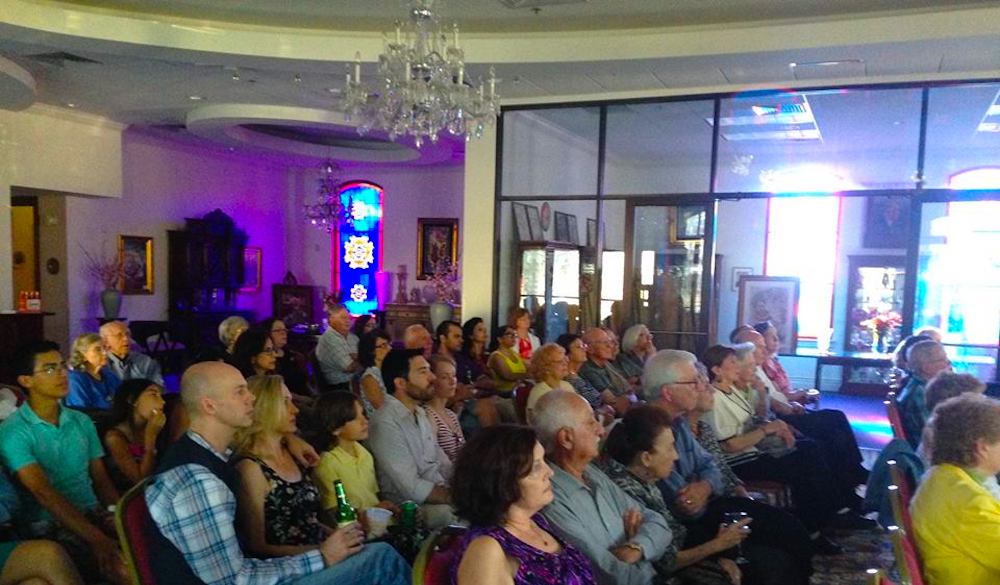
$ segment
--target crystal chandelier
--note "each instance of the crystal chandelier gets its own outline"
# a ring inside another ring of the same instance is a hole
[[[315,204],[305,204],[304,214],[307,221],[316,227],[323,228],[329,233],[342,224],[353,224],[353,219],[350,213],[349,206],[345,207],[341,201],[337,192],[338,175],[340,168],[333,160],[327,160],[320,168],[320,176],[318,181],[317,200]]]
[[[391,140],[408,135],[413,137],[417,148],[421,147],[425,139],[435,144],[443,131],[458,136],[464,135],[467,141],[481,136],[486,127],[494,124],[500,110],[494,70],[492,66],[485,84],[481,78],[476,88],[465,77],[464,53],[459,45],[459,31],[456,23],[449,36],[443,33],[433,8],[434,0],[410,0],[410,21],[406,26],[396,23],[394,41],[386,40],[384,52],[379,56],[376,79],[370,86],[361,81],[360,52],[353,67],[353,75],[348,72],[343,104],[348,120],[357,120],[359,134],[364,135],[373,129],[387,132]]]

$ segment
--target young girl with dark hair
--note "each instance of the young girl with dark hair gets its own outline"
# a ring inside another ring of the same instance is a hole
[[[104,435],[103,441],[108,453],[108,470],[117,488],[125,491],[152,473],[157,463],[156,448],[157,439],[166,422],[161,386],[147,379],[131,379],[122,383],[114,398],[110,422],[112,426]]]

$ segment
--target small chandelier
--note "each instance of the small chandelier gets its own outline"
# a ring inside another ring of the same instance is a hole
[[[369,87],[361,82],[360,53],[356,53],[353,74],[348,73],[343,105],[348,120],[357,120],[359,134],[364,135],[373,129],[385,131],[391,140],[407,135],[412,136],[418,149],[427,140],[435,144],[442,132],[465,137],[467,141],[481,136],[486,128],[495,123],[500,111],[500,98],[496,91],[496,77],[492,66],[485,84],[481,78],[476,88],[465,77],[464,52],[460,49],[458,25],[453,25],[450,44],[439,26],[438,18],[433,9],[434,0],[410,0],[410,21],[406,26],[396,23],[394,41],[386,40],[384,52],[378,58],[377,81]]]
[[[338,177],[340,168],[333,160],[327,160],[320,168],[320,177],[318,181],[317,200],[315,204],[305,204],[304,214],[307,221],[316,227],[323,228],[329,233],[341,225],[353,225],[353,219],[349,212],[349,206],[345,207],[341,201],[337,191]]]

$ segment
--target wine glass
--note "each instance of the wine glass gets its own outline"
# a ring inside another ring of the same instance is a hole
[[[733,512],[725,512],[723,520],[725,524],[735,524],[739,523],[748,517],[748,513],[741,511],[735,511]],[[733,560],[739,565],[744,565],[749,563],[749,560],[744,557],[742,553],[742,543],[736,545],[737,557]],[[746,530],[745,526],[742,530]]]

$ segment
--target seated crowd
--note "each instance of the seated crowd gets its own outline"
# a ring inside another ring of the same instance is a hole
[[[449,578],[455,584],[809,584],[814,555],[840,554],[836,531],[872,529],[855,489],[869,479],[850,425],[842,411],[806,408],[816,396],[793,388],[777,357],[778,333],[768,322],[735,329],[731,346],[710,346],[700,358],[681,350],[657,350],[645,325],[631,326],[620,337],[599,326],[543,345],[532,332],[530,313],[519,308],[491,336],[484,320],[444,321],[431,333],[421,325],[410,326],[397,344],[368,316],[352,320],[343,304],[328,304],[328,326],[310,359],[289,348],[288,328],[274,317],[253,326],[237,316],[221,323],[218,348],[203,350],[181,377],[179,396],[167,397],[157,362],[132,349],[128,326],[114,321],[72,342],[69,371],[58,346],[47,341],[23,347],[13,362],[27,400],[0,427],[0,522],[14,527],[0,547],[0,583],[128,583],[111,511],[122,493],[141,483],[153,523],[151,564],[164,583],[408,583],[415,549],[374,524],[381,513],[403,521],[406,507],[418,504],[420,534],[454,523],[468,525]],[[976,379],[952,373],[941,343],[925,336],[902,350],[909,375],[899,399],[908,438],[932,464],[913,501],[915,533],[931,583],[1000,583],[1000,566],[992,553],[1000,532],[1000,404],[984,396]],[[792,504],[782,509],[750,496],[763,481],[788,487]],[[339,521],[347,499],[358,521]]]

